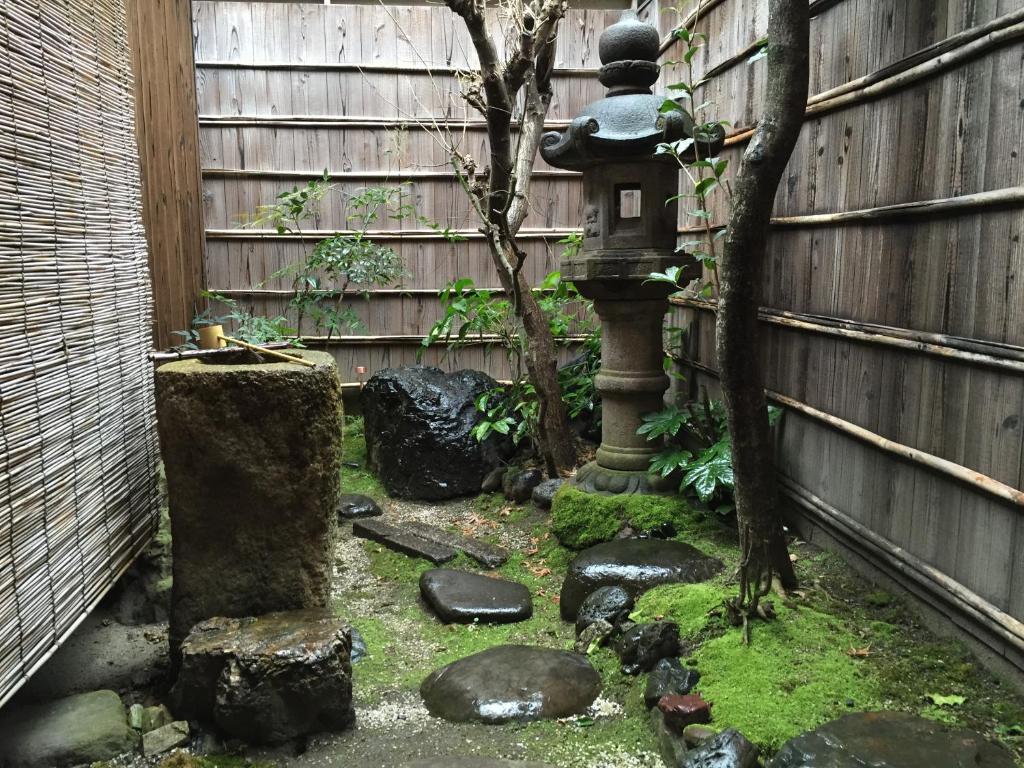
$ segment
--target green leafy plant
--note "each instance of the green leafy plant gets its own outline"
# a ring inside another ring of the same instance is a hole
[[[203,291],[201,295],[204,299],[218,302],[228,309],[223,315],[214,315],[210,307],[195,315],[188,330],[172,332],[184,339],[183,343],[175,346],[174,349],[185,350],[198,348],[199,328],[212,325],[222,325],[230,327],[231,336],[245,342],[258,345],[284,341],[294,346],[303,346],[296,336],[296,331],[284,316],[270,318],[258,315],[240,307],[237,301],[226,296],[211,291]]]

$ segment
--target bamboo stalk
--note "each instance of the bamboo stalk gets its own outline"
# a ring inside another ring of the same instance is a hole
[[[295,72],[347,72],[392,73],[402,75],[449,75],[468,74],[474,71],[472,67],[458,67],[446,65],[413,65],[389,64],[377,62],[332,62],[310,63],[286,61],[196,60],[195,65],[197,70],[244,70],[253,69]],[[562,67],[552,70],[553,77],[598,77],[598,69],[591,67]]]
[[[442,117],[415,117],[387,119],[369,116],[305,115],[214,115],[207,114],[198,116],[200,127],[235,127],[334,128],[338,127],[419,130],[486,130],[486,122],[481,119],[457,119]],[[547,120],[545,124],[545,130],[565,130],[569,125],[569,121]]]
[[[204,359],[233,354],[237,352],[229,347],[223,347],[214,349],[202,349],[150,351],[147,358],[156,364],[186,359]],[[260,347],[263,349],[283,349],[288,347],[288,343],[280,342],[272,342]]]
[[[695,8],[688,13],[677,26],[676,25],[666,37],[662,39],[659,48],[659,57],[665,53],[676,41],[676,32],[681,29],[687,28],[692,29],[697,22],[710,11],[725,1],[723,0],[703,0],[696,4]]]
[[[308,367],[315,368],[316,363],[297,356],[290,355],[279,351],[242,341],[238,339],[226,336],[220,336],[219,338],[228,343],[233,344],[253,352],[275,358],[289,363],[301,365]]]
[[[305,230],[301,233],[279,233],[275,230],[267,229],[239,228],[235,229],[206,229],[207,240],[253,240],[257,239],[306,241],[350,233],[345,230]],[[413,229],[405,230],[396,229],[392,230],[368,230],[362,233],[365,237],[375,240],[446,240],[445,234],[429,229]],[[549,228],[523,228],[517,237],[522,240],[563,238],[579,230]],[[478,230],[458,230],[451,233],[466,239],[480,239],[484,237]]]
[[[421,345],[424,335],[406,334],[393,334],[391,335],[352,335],[325,337],[327,336],[303,336],[299,339],[305,344],[319,346],[371,346],[375,345],[388,346]],[[498,343],[503,341],[505,337],[495,334],[475,334],[457,342],[461,346],[477,346]],[[566,344],[581,343],[590,337],[585,335],[568,335],[554,338],[556,343]],[[446,346],[446,342],[440,340],[435,346],[441,347]]]
[[[361,170],[363,171],[326,171],[332,181],[365,180],[373,180],[392,181],[397,184],[405,181],[418,180],[440,180],[449,181],[453,178],[451,171],[398,170],[390,171]],[[325,170],[294,170],[227,168],[202,168],[203,178],[256,178],[279,179],[321,179]],[[531,178],[551,178],[580,179],[580,174],[576,172],[552,169],[536,169],[531,174]]]
[[[1024,492],[967,467],[917,449],[888,439],[855,424],[844,420],[777,392],[765,390],[769,400],[825,424],[837,431],[847,434],[880,450],[900,457],[918,465],[961,482],[975,489],[1010,503],[1017,507],[1024,507]],[[695,361],[687,360],[680,363],[717,378],[717,371]]]

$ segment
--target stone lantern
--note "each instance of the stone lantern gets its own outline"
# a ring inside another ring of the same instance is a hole
[[[688,263],[696,268],[696,262],[677,251],[679,167],[672,155],[654,154],[659,144],[693,137],[693,122],[681,111],[660,112],[664,99],[649,90],[658,77],[659,34],[653,26],[640,22],[633,11],[625,11],[620,21],[606,29],[599,40],[600,82],[609,89],[606,97],[586,107],[564,133],[550,131],[542,139],[541,154],[551,166],[583,172],[583,241],[580,253],[562,259],[562,278],[573,282],[584,297],[591,298],[602,325],[601,367],[594,383],[603,400],[602,441],[594,461],[580,469],[574,482],[583,490],[610,493],[645,493],[669,491],[676,485],[648,472],[650,462],[660,447],[636,433],[644,415],[660,410],[669,381],[663,370],[663,323],[670,286],[646,282],[650,274]],[[712,141],[701,141],[700,153],[703,158],[720,150],[724,133],[720,128]]]

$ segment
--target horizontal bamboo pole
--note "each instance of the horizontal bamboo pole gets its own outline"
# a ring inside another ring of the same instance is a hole
[[[788,476],[777,473],[782,491],[818,522],[835,531],[836,526],[843,529],[843,538],[852,544],[854,551],[865,548],[889,570],[910,579],[929,594],[957,609],[1019,651],[1024,652],[1024,624],[992,604],[954,579],[855,520],[820,498]]]
[[[453,171],[393,170],[327,171],[332,181],[351,181],[371,180],[390,181],[396,184],[406,181],[425,180],[443,180],[450,181],[454,179]],[[202,168],[203,178],[247,178],[288,179],[321,179],[325,170],[248,169],[240,168]],[[536,169],[531,174],[532,179],[558,178],[573,179],[582,179],[578,172],[553,169]]]
[[[316,115],[219,115],[203,114],[198,117],[200,127],[248,127],[301,128],[357,128],[421,130],[486,130],[486,122],[482,119],[462,119],[439,116],[383,118],[372,116]],[[548,130],[565,130],[570,125],[568,120],[547,120],[544,128]],[[513,129],[518,131],[518,125],[514,124]]]
[[[467,74],[475,71],[472,66],[458,67],[447,65],[433,65],[425,66],[421,64],[406,65],[371,62],[327,62],[315,63],[276,61],[250,61],[196,60],[195,65],[197,70],[241,70],[254,69],[299,72],[352,72],[387,73],[413,75],[450,75]],[[553,69],[552,77],[598,77],[598,68],[568,67]]]
[[[317,290],[312,293],[323,296],[336,296],[341,295],[358,297],[364,295],[372,298],[376,296],[401,297],[427,296],[437,298],[443,287],[437,288],[371,288],[366,290],[350,289],[344,291],[332,290]],[[262,289],[254,288],[232,289],[220,289],[210,288],[208,292],[230,298],[289,298],[296,295],[296,291],[292,289]],[[485,291],[495,294],[504,294],[504,288],[475,287],[474,290]]]
[[[164,350],[159,351],[153,350],[148,355],[148,359],[155,363],[162,363],[186,359],[204,359],[227,355],[237,354],[237,350],[230,347],[224,347],[215,349]],[[271,342],[260,346],[264,349],[284,349],[291,346],[284,342]]]
[[[327,336],[300,336],[300,341],[311,346],[398,346],[421,345],[424,335],[408,334],[393,334],[391,335],[352,335],[325,337]],[[473,334],[458,342],[458,346],[478,346],[498,343],[503,341],[505,337],[495,334]],[[554,338],[555,344],[567,344],[582,343],[590,337],[586,335],[567,335]],[[433,346],[440,347],[447,346],[447,342],[439,341]]]
[[[763,322],[795,330],[838,337],[868,344],[887,346],[936,356],[968,364],[985,366],[1024,375],[1024,348],[943,334],[923,332],[889,326],[762,308],[759,312],[759,319]],[[670,297],[670,304],[712,313],[717,312],[717,303],[681,297]]]
[[[1024,492],[967,467],[909,446],[890,440],[850,422],[844,420],[777,392],[766,390],[768,399],[791,410],[802,414],[822,423],[839,432],[847,434],[880,450],[897,456],[925,468],[963,483],[979,491],[1008,502],[1017,507],[1024,507]],[[717,378],[719,372],[696,361],[685,360],[680,363]]]
[[[306,230],[301,233],[288,233],[280,234],[276,230],[266,229],[238,228],[234,229],[206,229],[207,240],[278,240],[302,242],[310,242],[347,233],[343,230]],[[362,233],[366,237],[375,240],[445,240],[444,235],[432,229],[418,229],[396,230],[368,230]],[[525,228],[520,230],[517,239],[524,240],[563,238],[579,230],[546,228]],[[483,239],[484,235],[477,230],[458,230],[453,233],[468,239]]]

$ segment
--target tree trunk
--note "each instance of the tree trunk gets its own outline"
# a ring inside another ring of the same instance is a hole
[[[769,592],[774,574],[788,587],[796,583],[779,518],[772,443],[764,386],[758,312],[771,215],[777,188],[799,135],[806,106],[808,87],[808,60],[809,16],[807,0],[770,0],[768,34],[768,92],[763,116],[745,153],[735,185],[731,219],[719,273],[721,283],[717,321],[717,352],[724,400],[732,442],[735,491],[741,550],[740,593],[732,605],[734,615],[744,622],[758,612],[760,598]]]

